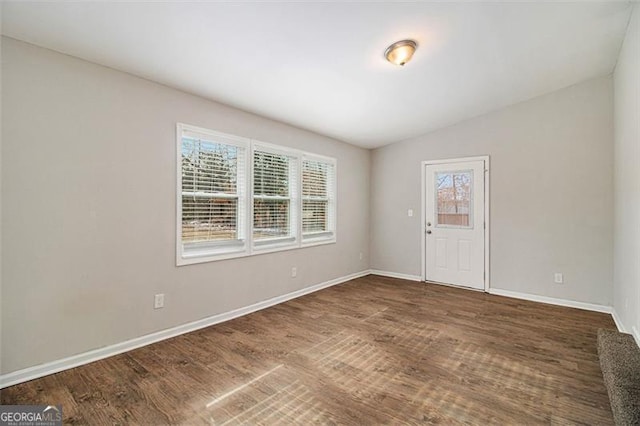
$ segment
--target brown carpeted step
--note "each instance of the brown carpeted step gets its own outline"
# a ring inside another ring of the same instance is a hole
[[[598,329],[598,352],[604,380],[607,388],[613,414],[616,425],[640,425],[640,349],[637,345],[632,335],[612,330]]]

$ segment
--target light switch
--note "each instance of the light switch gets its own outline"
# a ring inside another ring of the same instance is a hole
[[[413,217],[413,209],[408,209],[407,213],[408,215],[408,217]]]

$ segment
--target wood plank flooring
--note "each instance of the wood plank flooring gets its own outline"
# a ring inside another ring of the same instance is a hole
[[[612,416],[596,353],[596,332],[599,327],[616,329],[609,315],[506,298],[471,291],[370,275],[231,321],[0,391],[2,404],[62,404],[65,423],[88,424],[367,424],[612,424]]]

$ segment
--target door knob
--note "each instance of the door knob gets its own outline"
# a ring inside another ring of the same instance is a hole
[[[427,234],[431,234],[433,232],[431,230],[427,230],[426,232]]]
[[[431,226],[431,222],[427,222],[426,224],[427,226]]]

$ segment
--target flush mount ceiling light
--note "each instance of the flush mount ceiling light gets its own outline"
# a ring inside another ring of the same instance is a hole
[[[386,50],[384,55],[387,60],[392,63],[396,65],[403,66],[410,61],[417,47],[417,43],[412,40],[401,40],[390,45]]]

